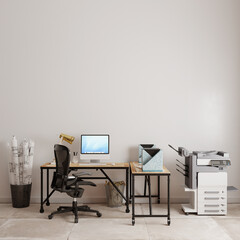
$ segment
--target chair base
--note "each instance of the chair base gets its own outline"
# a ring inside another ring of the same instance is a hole
[[[77,223],[78,223],[78,213],[79,211],[84,212],[92,212],[96,213],[97,217],[101,217],[102,215],[99,211],[91,209],[91,208],[86,205],[78,206],[77,205],[77,201],[73,201],[72,206],[73,207],[67,206],[62,206],[58,207],[57,211],[52,212],[48,217],[50,219],[54,218],[53,217],[53,215],[58,214],[69,212],[73,212],[73,213],[75,216],[74,222]]]

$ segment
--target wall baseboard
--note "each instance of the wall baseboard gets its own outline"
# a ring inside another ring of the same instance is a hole
[[[77,201],[81,204],[89,203],[106,203],[106,198],[104,197],[96,197],[94,198],[82,198]],[[72,203],[72,199],[70,198],[60,198],[52,197],[50,200],[51,203]],[[173,204],[177,204],[188,203],[190,199],[186,198],[171,198],[171,203]],[[228,198],[228,204],[240,204],[240,199],[239,197],[237,198]],[[0,198],[0,203],[7,203],[7,204],[11,203],[11,198]],[[32,197],[31,199],[31,203],[33,203],[40,204],[40,198],[36,197]],[[139,203],[148,203],[148,199],[141,199],[139,198],[134,202]],[[167,198],[161,198],[161,203],[167,203]],[[154,198],[152,200],[153,203],[156,203],[158,199]]]

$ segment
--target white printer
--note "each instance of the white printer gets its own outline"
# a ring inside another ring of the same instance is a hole
[[[183,163],[177,159],[177,168],[176,170],[185,176],[185,191],[191,193],[191,198],[189,204],[183,204],[182,207],[183,211],[187,214],[192,213],[196,213],[199,215],[227,215],[227,167],[231,165],[231,162],[228,153],[220,151],[194,151],[191,153],[184,148],[180,147],[177,150],[170,145],[169,146],[173,149],[181,156],[185,158],[185,162]]]

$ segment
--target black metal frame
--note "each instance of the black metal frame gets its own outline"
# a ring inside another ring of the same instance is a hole
[[[135,198],[145,198],[150,196],[146,194],[146,191],[148,180],[147,176],[145,176],[144,189],[144,194],[142,195],[135,195]],[[157,200],[158,204],[160,204],[160,177],[158,174],[157,176],[158,191],[157,195],[151,195],[151,197],[155,197],[159,198]],[[129,201],[131,204],[132,198],[132,185],[131,176],[132,174],[130,170],[130,188],[129,186],[130,192],[130,197]],[[156,174],[153,175],[156,176]],[[150,180],[150,177],[149,178]]]
[[[130,169],[130,196],[132,203],[132,225],[136,224],[135,223],[135,218],[138,217],[166,217],[167,219],[167,225],[170,225],[171,222],[170,217],[170,173],[162,173],[160,172],[159,174],[155,172],[153,173],[144,173],[144,172],[140,174],[136,173],[132,173],[132,169]],[[157,197],[158,199],[158,203],[160,203],[160,177],[162,177],[163,176],[167,176],[167,196],[168,200],[167,202],[168,206],[167,207],[168,211],[166,215],[157,215],[152,214],[152,197]],[[135,214],[135,198],[140,198],[138,197],[144,198],[148,198],[149,200],[149,214]],[[138,176],[143,176],[145,177],[144,190],[144,195],[135,195],[135,177],[140,177]],[[156,195],[151,195],[151,176],[157,176],[158,178],[158,194]],[[148,184],[148,195],[146,194],[146,190]]]
[[[73,167],[68,168],[71,170],[86,169],[95,169],[96,171],[100,170],[103,173],[104,177],[81,177],[81,179],[95,179],[93,180],[102,179],[108,179],[113,186],[123,198],[125,201],[126,209],[126,213],[130,213],[129,206],[129,166],[127,167],[118,167],[114,166],[113,168],[109,167],[102,165],[104,166],[100,166],[92,167],[94,166],[89,167],[85,166]],[[50,201],[49,200],[52,195],[55,191],[56,190],[52,190],[49,194],[49,170],[53,170],[57,168],[50,166],[42,166],[40,167],[41,181],[41,198],[40,209],[40,213],[44,213],[44,209],[43,207],[46,202],[47,207],[48,206],[50,205]],[[107,169],[111,170],[120,169],[125,169],[126,171],[126,198],[123,194],[119,189],[114,183],[104,170],[106,170]],[[44,190],[43,183],[44,170],[47,170],[46,179],[46,197],[44,200],[43,194]]]

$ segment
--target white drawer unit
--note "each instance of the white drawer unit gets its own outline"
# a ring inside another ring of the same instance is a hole
[[[198,214],[201,215],[226,215],[227,213],[227,173],[223,172],[218,172],[220,173],[199,173],[198,176]]]

